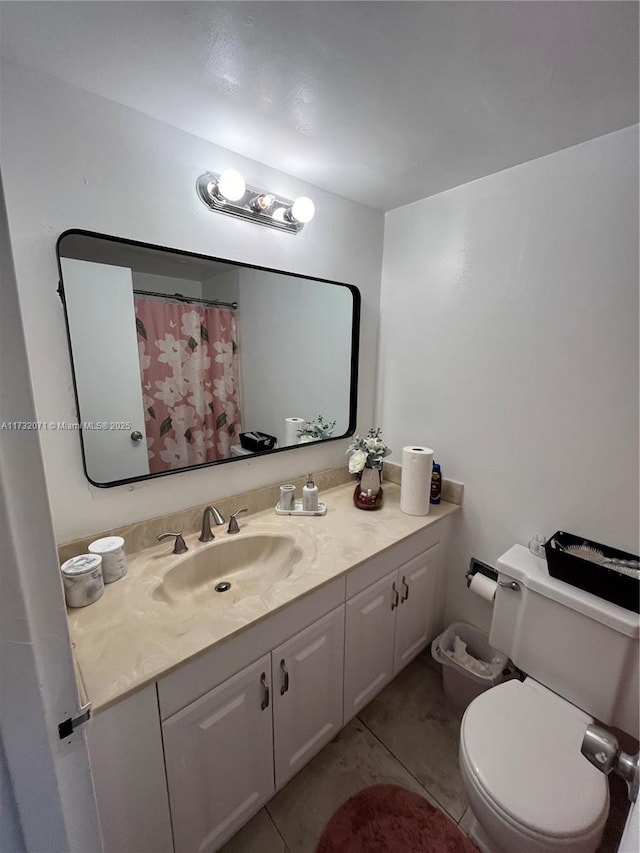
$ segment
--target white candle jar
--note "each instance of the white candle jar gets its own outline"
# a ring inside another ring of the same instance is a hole
[[[84,554],[69,559],[61,566],[61,570],[67,606],[75,608],[83,607],[93,603],[101,597],[104,591],[104,585],[102,573],[102,558],[95,554]]]
[[[127,574],[127,567],[126,556],[124,548],[124,538],[117,536],[111,536],[96,540],[89,545],[88,549],[90,553],[100,555],[102,559],[102,568],[104,583],[107,584],[118,580]]]

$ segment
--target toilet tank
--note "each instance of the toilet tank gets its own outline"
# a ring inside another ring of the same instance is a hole
[[[639,733],[639,656],[640,616],[549,576],[545,560],[534,556],[523,546],[515,545],[500,558],[496,566],[500,581],[519,585],[519,591],[499,586],[496,594],[489,643],[506,654],[527,674],[605,724],[617,727],[638,739]]]

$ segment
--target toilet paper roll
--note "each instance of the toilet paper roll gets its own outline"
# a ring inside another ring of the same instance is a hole
[[[403,513],[415,516],[423,516],[429,514],[430,502],[431,477],[434,452],[431,448],[420,446],[408,446],[403,448],[402,459],[401,494],[400,506]]]
[[[497,589],[497,581],[494,580],[478,572],[472,576],[469,589],[484,600],[490,602],[494,601]]]
[[[298,443],[299,438],[298,431],[304,429],[306,422],[304,418],[296,417],[285,418],[285,440],[284,442],[285,446],[294,445]]]

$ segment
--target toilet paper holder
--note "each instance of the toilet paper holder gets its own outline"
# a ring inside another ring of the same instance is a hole
[[[470,587],[473,576],[477,573],[484,575],[493,581],[496,581],[499,587],[505,588],[514,591],[520,591],[520,585],[514,581],[498,581],[498,572],[491,566],[477,559],[472,557],[470,561],[470,565],[468,570],[465,574],[467,587]]]

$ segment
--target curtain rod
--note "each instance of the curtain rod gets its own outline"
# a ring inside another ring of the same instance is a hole
[[[178,293],[171,294],[146,290],[134,289],[133,293],[138,295],[159,297],[167,299],[168,298],[187,303],[199,303],[207,305],[212,305],[218,307],[227,307],[235,310],[239,307],[237,302],[226,302],[218,300],[211,300],[193,297],[189,297]]]

